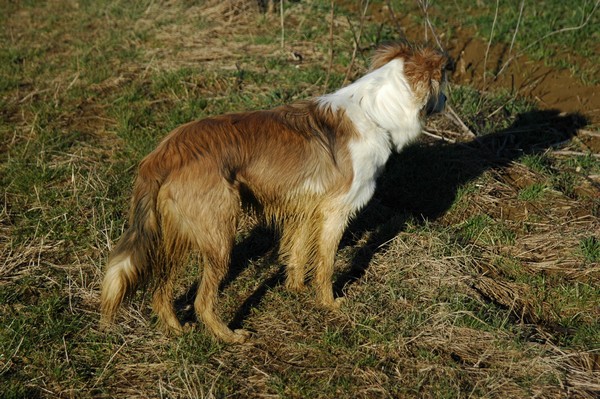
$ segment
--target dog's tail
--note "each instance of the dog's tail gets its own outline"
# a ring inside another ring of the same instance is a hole
[[[135,183],[131,204],[129,219],[129,227],[120,239],[110,255],[102,287],[101,300],[101,327],[107,327],[114,321],[118,308],[124,300],[134,294],[137,288],[146,284],[165,266],[165,253],[161,228],[160,215],[157,208],[157,199],[159,190],[167,175],[168,171],[165,164],[161,164],[159,157],[154,153],[145,158],[140,165],[138,176]]]

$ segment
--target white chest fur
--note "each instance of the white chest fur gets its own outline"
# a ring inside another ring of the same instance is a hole
[[[333,93],[320,98],[321,105],[330,107],[334,110],[342,108],[353,123],[358,135],[348,143],[353,169],[353,181],[344,201],[353,212],[364,206],[371,198],[375,189],[376,180],[390,156],[393,148],[398,152],[421,132],[421,123],[419,117],[419,107],[404,75],[404,66],[401,60],[395,60],[364,76],[352,84]]]
[[[352,161],[353,173],[353,179],[350,189],[346,195],[344,201],[351,208],[353,212],[358,210],[364,206],[371,198],[375,190],[376,180],[384,167],[391,154],[391,149],[389,135],[381,128],[372,125],[367,134],[363,134],[360,130],[365,128],[366,121],[359,121],[353,120],[359,132],[360,136],[349,143],[349,148]]]

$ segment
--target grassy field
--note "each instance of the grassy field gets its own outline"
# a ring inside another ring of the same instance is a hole
[[[100,285],[108,253],[123,231],[136,165],[169,130],[184,122],[224,112],[264,108],[332,91],[365,72],[373,45],[399,37],[392,21],[386,24],[350,5],[331,9],[328,1],[285,2],[283,30],[279,13],[263,14],[253,2],[59,1],[0,2],[0,394],[4,398],[67,397],[209,398],[213,397],[352,398],[394,397],[453,398],[595,398],[600,392],[600,155],[598,124],[583,108],[578,114],[540,108],[533,99],[521,98],[509,91],[481,91],[455,83],[449,89],[451,111],[430,120],[422,139],[391,159],[373,200],[346,232],[337,256],[336,291],[347,299],[340,312],[326,312],[314,304],[312,294],[291,294],[282,287],[282,266],[276,261],[276,234],[244,219],[229,279],[223,288],[221,307],[226,321],[256,332],[249,344],[229,346],[214,342],[201,324],[179,338],[166,337],[156,327],[147,296],[141,293],[121,312],[118,325],[109,334],[97,330]],[[597,61],[598,32],[587,31],[598,18],[597,2],[590,1],[563,10],[558,2],[547,2],[547,7],[526,3],[514,51],[535,52],[537,47]],[[432,24],[442,17],[471,22],[482,39],[489,38],[495,7],[490,1],[474,12],[459,0],[440,6],[429,4]],[[176,303],[181,320],[193,322],[192,304],[198,270],[194,261],[180,279]],[[510,43],[520,4],[515,1],[516,14],[496,27],[498,43]],[[555,33],[534,46],[535,38],[589,19],[573,41]],[[599,80],[597,62],[577,64],[578,77],[591,85]],[[539,13],[538,31],[527,28]],[[398,14],[404,4],[390,2]]]

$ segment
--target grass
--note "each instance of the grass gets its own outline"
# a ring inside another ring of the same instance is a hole
[[[257,332],[248,345],[228,346],[215,342],[200,324],[180,338],[167,337],[155,328],[148,297],[141,293],[120,314],[118,325],[109,334],[97,331],[99,291],[107,255],[123,230],[136,165],[170,129],[189,120],[236,110],[265,108],[330,91],[366,71],[370,44],[395,37],[394,30],[366,19],[361,50],[348,70],[360,14],[338,6],[335,10],[332,62],[329,67],[329,2],[286,2],[285,51],[280,48],[279,16],[259,14],[249,2],[189,4],[107,1],[75,3],[33,1],[1,4],[0,103],[0,393],[7,398],[42,397],[354,397],[593,397],[599,392],[598,377],[600,272],[598,179],[600,163],[592,150],[584,154],[576,132],[586,124],[580,116],[539,109],[536,104],[506,91],[481,93],[470,87],[451,85],[450,102],[460,121],[447,114],[431,120],[426,129],[432,133],[390,160],[373,200],[346,232],[337,257],[336,291],[347,299],[341,312],[329,313],[315,305],[312,294],[289,294],[282,286],[272,233],[245,220],[234,258],[233,279],[223,289],[222,312],[232,325]],[[177,298],[179,315],[191,322],[190,304],[197,272],[194,261],[181,277]],[[289,48],[303,55],[301,64],[289,56]],[[557,39],[557,49],[569,45]]]
[[[589,237],[583,238],[580,242],[580,250],[582,255],[588,263],[600,262],[600,242],[597,236],[590,236]]]
[[[518,199],[526,201],[533,201],[542,198],[544,192],[547,187],[542,183],[534,183],[520,190],[518,194]]]

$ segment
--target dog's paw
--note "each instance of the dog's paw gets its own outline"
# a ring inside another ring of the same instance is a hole
[[[301,293],[305,291],[306,291],[306,285],[302,282],[294,282],[286,281],[285,288],[290,292],[297,293]]]
[[[321,300],[320,305],[324,308],[328,310],[335,311],[339,310],[345,302],[345,298],[341,297],[339,297],[332,300],[326,302],[322,301]]]
[[[185,331],[184,327],[179,324],[180,323],[174,324],[169,324],[161,320],[158,320],[156,324],[160,331],[164,334],[169,337],[177,337],[182,335]]]
[[[185,330],[186,331],[184,327],[180,326],[166,326],[166,325],[162,327],[162,329],[167,336],[172,337],[178,337],[184,334]]]
[[[189,333],[195,331],[197,328],[197,323],[190,322],[186,322],[183,326],[182,328],[184,333]]]
[[[335,305],[338,309],[342,307],[346,302],[346,298],[344,297],[339,297],[334,300]]]
[[[233,331],[231,343],[238,343],[238,344],[246,342],[247,340],[251,338],[252,334],[250,331],[242,329],[237,329]]]
[[[335,298],[332,304],[331,303],[330,309],[334,310],[338,310],[343,306],[346,301],[347,300],[343,297],[337,297],[339,298]]]

